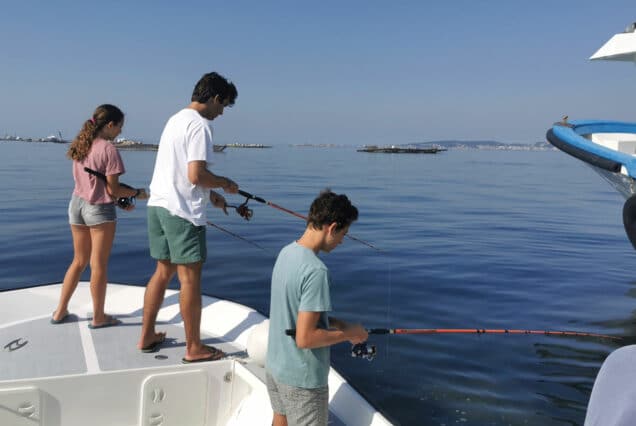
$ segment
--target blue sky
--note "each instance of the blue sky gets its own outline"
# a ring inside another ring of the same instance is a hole
[[[628,63],[591,62],[587,59],[607,40],[636,19],[634,0],[593,0],[331,1],[312,2],[292,1],[120,1],[14,1],[3,3],[0,38],[0,132],[40,138],[61,131],[66,138],[74,137],[82,123],[100,103],[114,103],[124,110],[127,120],[122,136],[157,143],[167,117],[188,104],[193,86],[203,73],[215,70],[234,81],[240,93],[235,106],[214,122],[216,141],[271,144],[326,143],[361,145],[410,143],[444,139],[492,139],[505,142],[530,143],[543,140],[547,128],[565,114],[573,118],[597,118],[636,121],[636,66]]]

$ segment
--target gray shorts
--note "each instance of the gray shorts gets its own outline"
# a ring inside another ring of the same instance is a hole
[[[271,405],[274,412],[286,416],[287,422],[289,426],[326,426],[328,422],[328,387],[309,389],[290,386],[277,382],[267,371],[266,376],[267,387],[270,398]]]
[[[116,221],[116,209],[114,203],[102,204],[91,204],[76,195],[73,195],[69,203],[68,211],[69,221],[70,225],[78,225],[93,226],[108,222],[112,222]]]

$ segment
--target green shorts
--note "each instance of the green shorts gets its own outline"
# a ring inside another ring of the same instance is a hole
[[[206,239],[206,226],[197,226],[182,218],[174,215],[162,207],[147,206],[149,244],[151,257],[158,260],[168,260],[174,264],[186,264],[204,262],[207,256]]]

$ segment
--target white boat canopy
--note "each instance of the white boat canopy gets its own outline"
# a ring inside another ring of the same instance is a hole
[[[636,22],[629,25],[624,32],[615,35],[590,57],[590,60],[604,60],[627,61],[636,62]]]

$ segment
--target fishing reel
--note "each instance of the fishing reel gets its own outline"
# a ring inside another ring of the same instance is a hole
[[[129,197],[121,197],[117,199],[117,206],[123,209],[126,209],[130,207],[135,205],[135,202],[136,196],[133,196]],[[120,183],[120,186],[124,187],[128,189],[136,189],[124,183]],[[137,190],[137,194],[139,194],[139,190]]]
[[[248,199],[245,199],[247,200],[238,206],[230,205],[226,203],[226,207],[234,208],[238,214],[246,220],[249,221],[253,216],[253,210],[247,207]]]
[[[366,341],[362,343],[359,343],[352,346],[351,352],[351,356],[357,358],[361,358],[366,359],[371,362],[375,357],[377,352],[375,345],[368,345]]]
[[[135,198],[134,196],[132,197],[124,197],[118,198],[117,203],[118,207],[123,208],[121,209],[126,209],[133,205],[135,205]]]

